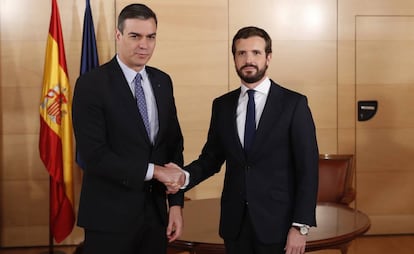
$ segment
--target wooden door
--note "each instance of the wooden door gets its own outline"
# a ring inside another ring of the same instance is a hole
[[[366,121],[357,121],[356,128],[356,178],[357,194],[356,207],[370,215],[372,223],[370,233],[374,234],[391,233],[414,233],[414,70],[414,16],[356,16],[356,52],[355,56],[356,66],[356,101],[373,100],[378,102],[378,110],[374,117]],[[369,106],[366,110],[372,110]]]

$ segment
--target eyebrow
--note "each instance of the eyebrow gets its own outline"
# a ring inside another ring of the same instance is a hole
[[[156,33],[149,34],[147,35],[143,35],[139,33],[131,32],[129,32],[128,35],[143,36],[147,37],[151,37],[156,35]]]

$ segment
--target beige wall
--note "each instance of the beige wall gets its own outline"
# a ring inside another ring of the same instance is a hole
[[[39,107],[46,42],[49,26],[51,10],[51,0],[32,1],[28,0],[0,1],[0,48],[1,52],[0,71],[0,178],[0,246],[48,245],[48,196],[49,181],[48,174],[40,160],[38,152],[39,112]],[[73,1],[58,1],[59,9],[61,18],[70,83],[73,85],[79,73],[83,18],[85,1],[81,0]],[[114,54],[115,48],[113,37],[115,18],[114,2],[108,1],[92,1],[91,4],[94,11],[94,17],[100,58],[102,62],[107,60]],[[69,243],[80,242],[82,237],[80,228],[75,228],[74,233],[64,242]],[[79,192],[80,174],[79,168],[74,168],[74,174],[76,198]]]
[[[356,101],[356,62],[355,37],[356,17],[362,15],[414,15],[414,3],[409,0],[315,0],[311,1],[301,0],[226,0],[195,1],[191,0],[148,0],[144,2],[155,10],[159,19],[157,47],[150,64],[158,67],[171,74],[175,87],[175,94],[179,117],[185,138],[185,159],[187,163],[196,158],[205,140],[209,119],[212,99],[239,85],[229,48],[232,36],[241,26],[254,25],[265,28],[273,39],[273,57],[268,75],[280,85],[307,94],[316,124],[320,153],[355,153],[362,158],[369,158],[367,149],[358,149],[355,107]],[[8,0],[0,2],[0,184],[0,246],[48,245],[48,175],[38,156],[39,105],[46,41],[50,18],[50,0]],[[386,233],[391,220],[398,220],[404,227],[394,226],[392,233],[414,233],[413,217],[414,209],[409,195],[397,196],[406,205],[396,204],[397,209],[391,209],[369,202],[376,193],[378,186],[371,181],[386,169],[373,169],[363,170],[371,161],[362,160],[357,165],[362,171],[357,187],[362,190],[355,205],[368,213],[373,219],[373,233]],[[80,52],[83,20],[84,0],[58,1],[62,24],[70,82],[72,87],[79,73]],[[100,62],[108,61],[115,54],[115,44],[113,38],[116,16],[125,5],[134,1],[116,0],[91,0],[97,38]],[[189,197],[196,199],[220,196],[223,172],[221,172],[188,193]],[[381,181],[387,188],[390,197],[401,185],[401,181],[386,181],[392,175],[402,176],[411,183],[414,179],[413,163],[402,170],[386,171]],[[79,243],[82,239],[82,229],[76,228],[64,244]],[[403,129],[411,131],[397,133],[409,140],[413,138],[413,120],[404,123]],[[80,169],[75,168],[75,188],[77,201],[80,187]],[[414,193],[414,189],[403,182],[404,191],[396,191],[396,195]],[[414,79],[408,74],[406,85],[412,87]],[[411,41],[410,36],[401,36],[402,40]],[[406,34],[407,27],[395,33]],[[411,100],[406,107],[413,108]],[[406,73],[410,73],[410,68],[404,68]],[[377,69],[376,63],[369,68]]]
[[[411,159],[414,153],[414,108],[412,97],[414,86],[414,46],[414,2],[403,0],[390,1],[386,0],[371,1],[367,0],[354,0],[350,1],[339,1],[338,12],[338,123],[339,151],[353,147],[356,155],[356,186],[357,192],[356,207],[369,214],[372,224],[369,234],[400,233],[414,233],[414,204],[411,197],[414,192],[414,164]],[[356,121],[355,108],[358,100],[378,100],[379,105],[377,115],[369,121],[363,122]]]

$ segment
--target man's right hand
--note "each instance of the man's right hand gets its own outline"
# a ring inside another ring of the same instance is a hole
[[[165,167],[157,165],[154,165],[154,173],[153,177],[164,184],[167,188],[167,194],[176,194],[185,183],[185,175],[181,168],[174,164],[172,164],[176,166],[171,166],[170,163],[166,165],[165,166]]]

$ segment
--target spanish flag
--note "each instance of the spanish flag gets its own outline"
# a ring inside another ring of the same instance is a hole
[[[39,144],[40,156],[50,176],[50,232],[57,243],[64,240],[71,232],[73,228],[75,219],[74,210],[74,201],[72,176],[73,170],[73,164],[71,112],[71,99],[70,86],[68,78],[63,39],[59,12],[56,0],[52,0],[52,10],[48,37],[47,41],[42,92],[40,104],[40,133]]]

